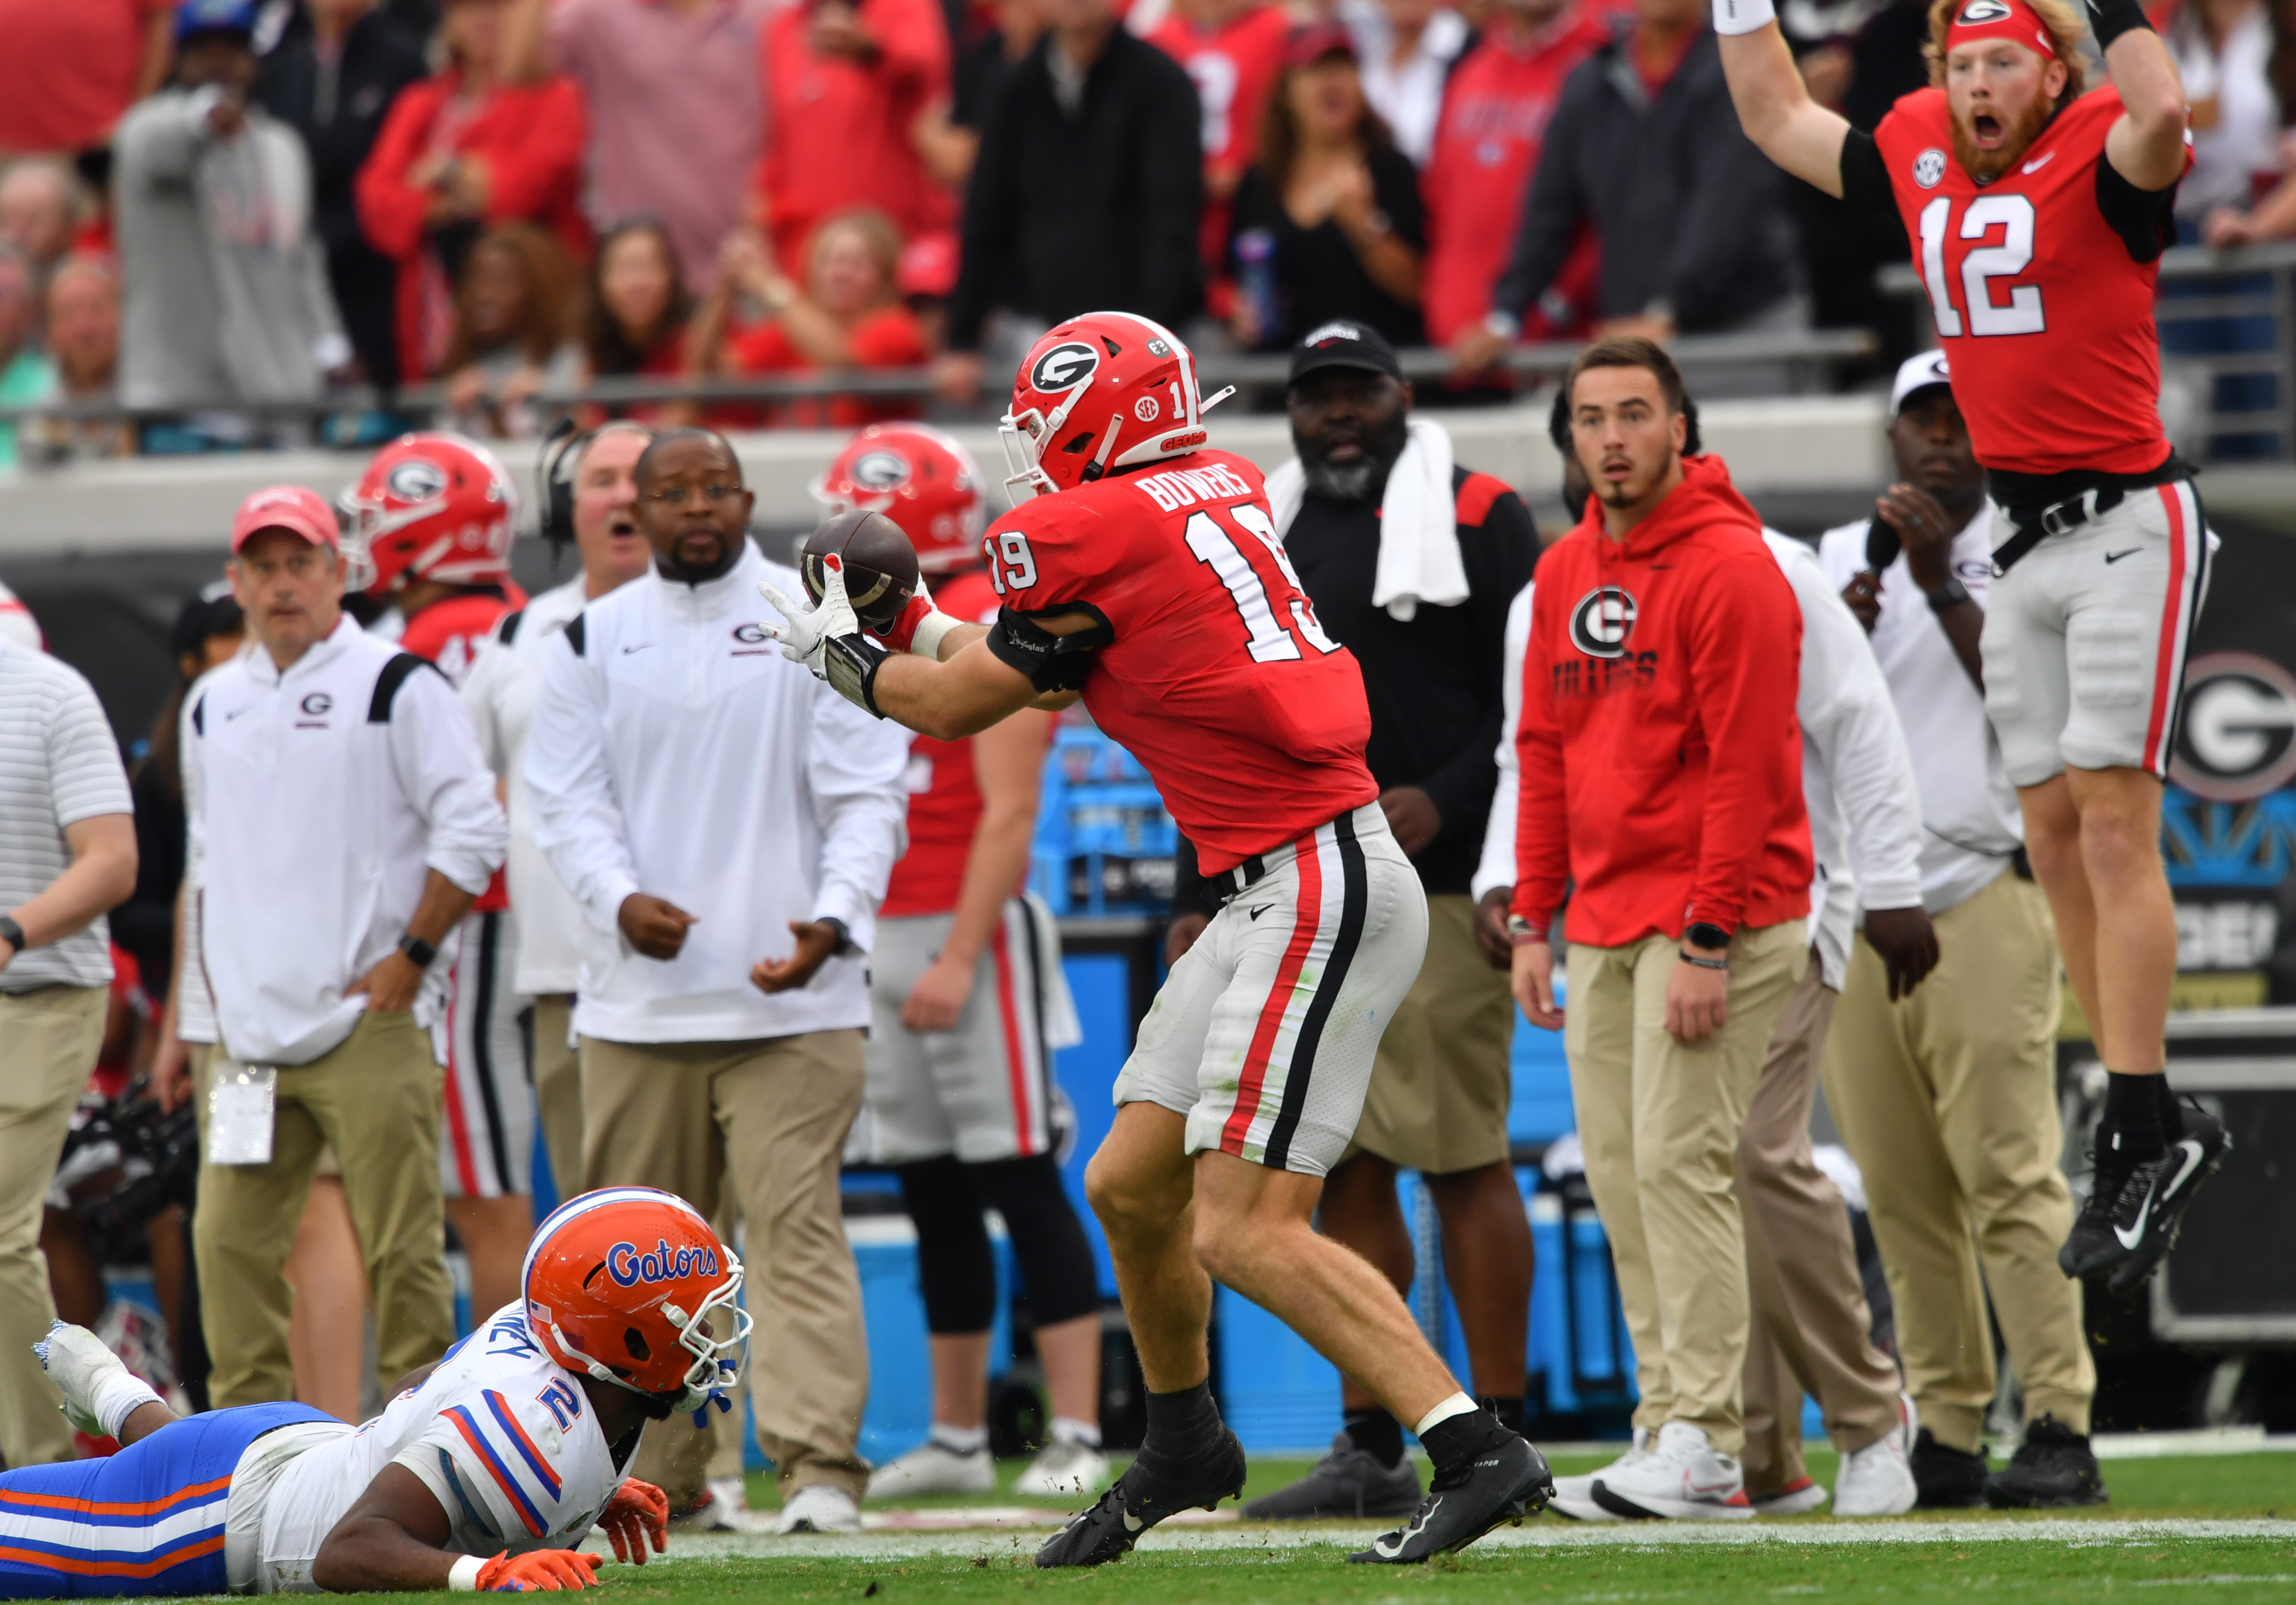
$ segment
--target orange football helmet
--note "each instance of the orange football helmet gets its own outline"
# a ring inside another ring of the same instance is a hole
[[[647,1187],[617,1185],[578,1195],[548,1216],[534,1233],[523,1265],[522,1285],[529,1328],[553,1359],[570,1371],[668,1402],[676,1411],[700,1411],[738,1380],[751,1323],[737,1302],[743,1268],[696,1209],[672,1193]],[[729,1312],[730,1336],[713,1336],[709,1317],[720,1309]]]
[[[964,445],[939,430],[921,423],[898,422],[866,426],[852,438],[811,490],[829,516],[854,510],[882,512],[904,531],[916,553],[921,572],[937,574],[979,564],[985,510],[980,471]]]
[[[519,508],[516,483],[500,460],[484,445],[455,433],[424,432],[405,435],[376,453],[357,484],[344,492],[340,502],[348,526],[343,543],[348,590],[387,595],[422,577],[461,585],[507,579]]]
[[[1000,436],[1012,473],[1004,482],[1012,499],[1051,494],[1095,480],[1108,471],[1197,450],[1208,443],[1201,416],[1232,392],[1232,387],[1206,400],[1200,399],[1193,355],[1176,335],[1151,319],[1128,313],[1103,312],[1083,315],[1054,327],[1032,346],[1016,374],[1010,409],[1000,422]]]

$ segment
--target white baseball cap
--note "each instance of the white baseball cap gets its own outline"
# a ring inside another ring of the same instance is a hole
[[[1947,356],[1942,350],[1932,349],[1906,359],[1898,369],[1892,386],[1888,420],[1891,424],[1896,422],[1906,400],[1915,392],[1935,386],[1951,387]]]

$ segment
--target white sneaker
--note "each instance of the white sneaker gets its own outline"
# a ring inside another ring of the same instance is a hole
[[[1827,1490],[1805,1476],[1796,1485],[1751,1500],[1756,1514],[1766,1517],[1781,1517],[1800,1515],[1815,1511],[1827,1503]]]
[[[1917,1410],[1910,1397],[1902,1395],[1898,1425],[1882,1438],[1842,1458],[1834,1493],[1834,1514],[1844,1517],[1894,1516],[1908,1512],[1915,1504],[1917,1487],[1910,1465],[1910,1451],[1917,1429]]]
[[[939,1494],[988,1493],[996,1486],[994,1461],[985,1446],[970,1453],[958,1453],[936,1439],[929,1438],[923,1445],[874,1470],[868,1480],[864,1496],[872,1502]]]
[[[856,1501],[842,1489],[825,1484],[812,1484],[798,1489],[783,1505],[776,1531],[783,1535],[810,1533],[858,1534],[863,1528]]]
[[[1096,1494],[1110,1479],[1111,1465],[1106,1456],[1098,1448],[1078,1442],[1056,1440],[1046,1446],[1015,1480],[1013,1492],[1020,1495],[1053,1497]]]
[[[745,1478],[739,1477],[709,1478],[706,1485],[709,1498],[708,1505],[700,1514],[696,1525],[702,1530],[735,1532],[754,1530],[759,1523],[747,1507]]]
[[[1595,1502],[1616,1515],[1630,1519],[1750,1519],[1755,1512],[1744,1492],[1742,1470],[1737,1459],[1712,1449],[1707,1432],[1687,1422],[1669,1421],[1660,1429],[1648,1454],[1634,1467],[1611,1469],[1596,1475],[1593,1489]]]
[[[1548,1500],[1547,1509],[1568,1519],[1585,1521],[1614,1521],[1622,1519],[1594,1502],[1593,1485],[1599,1478],[1639,1464],[1649,1454],[1649,1434],[1647,1429],[1635,1428],[1629,1450],[1610,1466],[1597,1471],[1555,1478],[1555,1494]]]
[[[149,1388],[138,1383],[118,1356],[89,1329],[55,1321],[47,1337],[31,1346],[52,1382],[62,1396],[62,1412],[73,1428],[98,1438],[108,1435],[100,1417],[104,1395],[125,1385],[150,1395]]]

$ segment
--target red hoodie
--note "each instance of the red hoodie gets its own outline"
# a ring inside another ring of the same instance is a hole
[[[1543,928],[1574,880],[1568,936],[1575,942],[1611,948],[1704,920],[1730,929],[1764,927],[1807,915],[1813,854],[1800,780],[1800,738],[1796,709],[1801,623],[1795,595],[1762,539],[1760,518],[1734,489],[1718,457],[1685,458],[1685,480],[1621,545],[1604,533],[1599,504],[1590,500],[1584,521],[1542,556],[1534,594],[1518,739],[1521,782],[1514,912]]]

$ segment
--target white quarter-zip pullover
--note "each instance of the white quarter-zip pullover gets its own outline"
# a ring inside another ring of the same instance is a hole
[[[481,892],[506,853],[507,824],[465,714],[444,676],[344,618],[283,673],[262,650],[214,671],[193,708],[185,793],[201,906],[201,946],[225,1050],[242,1062],[299,1066],[317,1059],[348,1037],[367,999],[345,990],[398,946],[433,868],[466,891]],[[419,1024],[435,1020],[451,972],[451,937],[429,970],[414,1010]]]
[[[580,1034],[615,1042],[742,1041],[868,1024],[865,960],[892,865],[905,847],[908,732],[857,708],[783,653],[759,627],[761,577],[794,595],[799,577],[749,545],[727,574],[693,585],[652,572],[594,602],[553,642],[524,758],[538,846],[587,917],[575,1025]],[[831,958],[803,989],[769,996],[750,982],[755,963],[794,952],[791,922],[832,917],[844,921],[857,951]],[[624,899],[644,891],[699,917],[674,961],[643,958],[622,938],[617,916]]]

